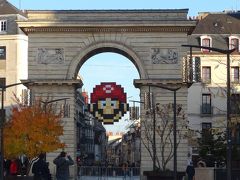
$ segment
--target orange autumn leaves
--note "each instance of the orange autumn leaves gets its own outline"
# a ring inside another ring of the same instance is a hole
[[[38,155],[43,152],[51,152],[59,148],[63,148],[64,144],[60,141],[59,137],[63,134],[63,127],[61,124],[61,118],[60,113],[56,115],[51,105],[50,104],[44,108],[41,105],[40,100],[31,106],[25,106],[19,105],[13,108],[11,117],[9,121],[5,124],[4,129],[4,156],[7,158],[11,158],[16,157],[22,154],[26,154],[30,158],[36,157]]]

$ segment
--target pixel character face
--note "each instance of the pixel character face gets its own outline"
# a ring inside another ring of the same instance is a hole
[[[96,86],[90,96],[91,98],[89,107],[90,111],[93,115],[95,117],[101,122],[105,124],[113,124],[114,122],[118,122],[121,117],[129,110],[129,106],[126,102],[126,93],[124,93],[124,89],[119,85],[118,84],[117,86],[115,82],[103,82],[99,85],[96,85]]]

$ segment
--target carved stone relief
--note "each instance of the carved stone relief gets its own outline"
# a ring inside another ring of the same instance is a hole
[[[64,49],[62,48],[38,48],[37,55],[37,63],[40,64],[63,64],[64,62]]]
[[[167,48],[163,49],[159,48],[151,48],[152,52],[151,57],[153,65],[154,64],[177,64],[178,62],[178,54],[177,49],[173,49]]]

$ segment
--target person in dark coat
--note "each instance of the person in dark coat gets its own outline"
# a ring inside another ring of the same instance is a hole
[[[193,180],[195,173],[195,169],[193,165],[192,160],[188,166],[187,165],[186,171],[188,178],[188,180]]]
[[[49,180],[51,179],[51,175],[48,167],[48,163],[45,160],[45,154],[40,154],[39,157],[39,159],[34,163],[32,168],[32,172],[34,175],[34,180]]]
[[[59,156],[56,158],[55,158],[53,162],[56,166],[56,176],[57,180],[68,180],[69,178],[69,166],[74,164],[74,162],[72,158],[63,151],[64,152],[61,152]]]
[[[9,176],[10,174],[10,170],[11,160],[10,159],[6,159],[4,162],[4,167],[6,176]]]

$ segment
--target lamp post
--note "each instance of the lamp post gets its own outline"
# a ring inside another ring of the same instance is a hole
[[[144,86],[148,86],[150,92],[150,87],[155,87],[171,91],[174,93],[173,108],[173,115],[174,113],[173,120],[173,139],[174,137],[173,146],[173,157],[174,165],[173,163],[174,176],[174,180],[177,180],[177,132],[176,134],[177,126],[177,119],[176,104],[177,106],[176,99],[176,93],[181,87],[182,86],[178,86],[171,88],[162,84],[162,85],[160,84],[144,83],[143,87]],[[155,138],[156,140],[155,133],[156,120],[155,113],[155,108],[153,108],[153,170],[155,170],[156,160],[154,157],[156,157],[156,149]],[[151,106],[150,104],[149,102],[149,106]],[[149,95],[150,97],[150,94]]]
[[[174,115],[173,122],[173,133],[174,139],[173,148],[174,152],[173,150],[174,160],[174,180],[177,180],[177,137],[176,132],[177,128],[176,117],[176,91],[180,89],[182,87],[178,87],[172,88],[162,85],[156,84],[146,84],[146,86],[153,87],[155,87],[168,90],[173,92],[174,94],[173,111]],[[155,141],[155,127],[156,123],[155,114],[155,109],[154,111],[154,117],[153,115],[154,120],[153,125],[154,125],[153,129],[154,137],[153,136],[154,140],[152,141]],[[155,146],[155,157],[156,155],[156,144]]]
[[[220,49],[216,48],[202,46],[192,45],[181,45],[184,47],[190,47],[190,57],[192,60],[192,48],[201,48],[210,50],[215,51],[224,54],[228,55],[227,56],[227,180],[231,180],[231,168],[232,150],[232,134],[230,124],[229,124],[231,121],[230,112],[231,114],[230,97],[230,54],[235,51],[235,49],[227,50]]]
[[[41,104],[42,102],[44,106],[44,111],[46,114],[46,108],[48,104],[59,101],[70,99],[71,98],[59,98],[61,99],[56,99],[48,101],[44,101],[40,100]]]
[[[144,103],[144,107],[145,109],[149,109],[150,110],[151,118],[153,121],[153,131],[152,144],[153,158],[152,156],[153,162],[153,171],[157,170],[156,169],[156,116],[155,112],[156,114],[155,108],[156,108],[154,104],[156,104],[153,101],[153,94],[151,93],[151,89],[149,85],[148,88],[149,86],[149,91],[145,96]]]
[[[4,92],[7,88],[23,84],[27,84],[31,82],[26,82],[24,83],[17,83],[6,85],[4,85],[0,84],[1,92],[2,93],[1,96],[2,100],[1,98],[1,111],[0,115],[1,121],[0,127],[1,131],[1,154],[0,161],[1,161],[0,163],[1,167],[0,171],[1,170],[0,174],[1,180],[5,179],[4,178],[4,151],[3,130],[5,121],[5,117],[4,100]]]
[[[65,100],[69,99],[71,98],[59,98],[61,99],[56,99],[48,101],[44,101],[40,100],[41,104],[42,102],[43,104],[44,113],[46,114],[47,109],[47,105],[54,102]],[[46,159],[46,153],[43,154],[45,154],[44,158],[45,156],[45,161]]]

